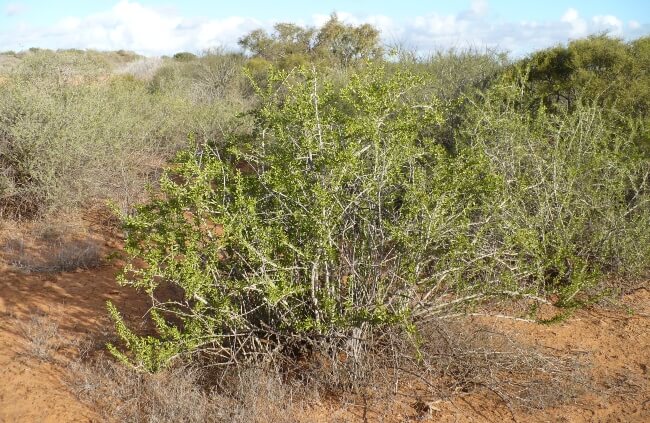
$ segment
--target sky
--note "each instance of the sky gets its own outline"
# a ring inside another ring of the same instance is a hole
[[[470,0],[460,1],[422,0],[359,0],[283,1],[275,0],[223,1],[173,0],[161,1],[139,0],[2,0],[0,4],[0,51],[12,50],[17,51],[35,47],[56,49],[73,48],[108,50],[126,49],[150,56],[170,54],[181,51],[200,52],[213,47],[236,48],[239,37],[257,28],[271,29],[275,22],[290,22],[318,27],[334,12],[345,22],[352,24],[370,23],[380,29],[383,41],[389,45],[398,45],[424,54],[447,48],[487,47],[509,52],[514,56],[522,56],[534,50],[555,45],[596,33],[604,32],[629,40],[650,34],[650,0],[568,0]]]

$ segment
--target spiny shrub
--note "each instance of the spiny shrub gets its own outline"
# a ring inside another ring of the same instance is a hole
[[[526,90],[516,84],[499,84],[484,93],[481,99],[468,109],[463,128],[456,140],[464,148],[480,149],[488,156],[490,169],[503,178],[500,195],[501,203],[494,210],[490,224],[482,227],[482,235],[475,240],[484,254],[492,257],[490,268],[503,281],[511,281],[513,288],[528,289],[543,294],[556,293],[560,295],[560,304],[573,305],[578,296],[605,276],[642,277],[650,266],[650,162],[627,131],[611,120],[612,110],[602,110],[598,103],[587,100],[576,101],[571,108],[555,108],[552,114],[542,106],[533,113],[520,106],[528,100]]]
[[[154,300],[151,316],[158,335],[140,337],[129,329],[113,304],[108,307],[129,355],[112,345],[110,350],[121,359],[145,370],[156,370],[181,353],[202,351],[221,364],[252,360],[322,344],[331,352],[344,354],[348,363],[360,362],[368,334],[396,326],[411,331],[414,316],[438,314],[450,264],[470,249],[474,225],[486,216],[499,180],[489,170],[487,158],[473,150],[450,155],[427,130],[442,122],[442,107],[435,101],[422,105],[413,100],[424,80],[399,71],[388,77],[381,68],[370,67],[351,76],[350,81],[339,89],[313,71],[272,72],[269,83],[257,90],[261,105],[253,112],[254,130],[251,137],[234,137],[226,147],[200,143],[195,150],[184,151],[161,179],[161,192],[124,221],[129,235],[125,249],[134,260],[124,271],[120,282],[146,291]],[[162,297],[164,286],[172,286],[181,295]]]

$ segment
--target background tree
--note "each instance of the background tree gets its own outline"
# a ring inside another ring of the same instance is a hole
[[[328,22],[323,25],[317,33],[315,49],[317,53],[322,56],[327,57],[343,66],[347,66],[357,61],[367,59],[377,59],[382,57],[383,51],[380,40],[380,33],[374,26],[367,24],[356,26],[341,22],[336,14],[332,14]]]
[[[333,65],[347,67],[355,64],[362,60],[382,58],[383,50],[381,43],[379,30],[368,24],[357,26],[343,23],[334,13],[321,28],[305,27],[289,23],[279,23],[274,26],[274,30],[270,33],[260,29],[255,30],[240,39],[238,44],[252,55],[253,59],[261,59],[287,69],[310,62],[328,66]]]
[[[570,113],[576,110],[577,102],[595,103],[623,128],[628,128],[635,141],[646,153],[650,153],[650,107],[650,36],[630,42],[600,34],[573,41],[566,46],[558,46],[537,52],[517,63],[505,75],[505,80],[522,79],[527,94],[524,98],[525,106],[535,113],[541,106],[555,113],[566,108]]]

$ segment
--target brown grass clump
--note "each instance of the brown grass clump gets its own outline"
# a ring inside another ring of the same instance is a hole
[[[216,376],[207,370],[189,366],[176,367],[154,374],[140,373],[102,357],[77,361],[72,364],[68,383],[72,391],[83,401],[90,404],[107,420],[123,422],[223,422],[243,423],[254,422],[284,423],[310,421],[301,417],[302,405],[294,399],[292,389],[282,382],[278,374],[262,368],[241,369],[234,372],[222,373]]]
[[[99,241],[86,222],[60,217],[20,224],[15,223],[8,223],[0,235],[0,239],[5,238],[0,245],[0,258],[9,265],[24,272],[50,273],[74,271],[78,269],[91,269],[103,265],[103,252]]]
[[[433,383],[428,383],[429,390],[437,397],[449,397],[455,394],[471,392],[477,390],[487,390],[509,407],[529,409],[541,409],[572,401],[580,394],[585,391],[586,381],[584,366],[576,356],[566,355],[561,356],[555,351],[536,346],[527,345],[505,333],[498,331],[483,324],[472,323],[466,321],[434,322],[423,330],[420,351],[423,367],[427,376]]]
[[[18,326],[23,336],[27,342],[27,350],[28,355],[43,361],[49,361],[53,359],[53,355],[61,346],[59,330],[59,325],[45,314],[41,313],[35,313],[30,316],[28,320],[19,322]]]
[[[10,265],[25,272],[51,273],[56,272],[67,272],[79,269],[90,269],[102,265],[102,255],[100,247],[95,241],[86,239],[57,241],[46,247],[45,251],[26,248],[25,240],[20,238],[6,240],[4,251]]]

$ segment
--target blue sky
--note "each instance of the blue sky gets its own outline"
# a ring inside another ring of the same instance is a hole
[[[356,24],[367,22],[378,26],[386,43],[398,43],[423,52],[452,47],[487,46],[507,50],[516,55],[602,31],[628,39],[650,34],[650,0],[609,1],[599,0],[547,1],[484,0],[450,1],[382,0],[266,1],[214,1],[86,0],[78,1],[11,0],[0,2],[0,50],[21,50],[33,47],[58,48],[130,49],[146,55],[167,54],[183,50],[199,52],[204,49],[216,46],[235,47],[237,39],[251,30],[259,27],[270,29],[275,22],[288,21],[309,25],[320,25],[330,13],[337,12],[344,21]]]

